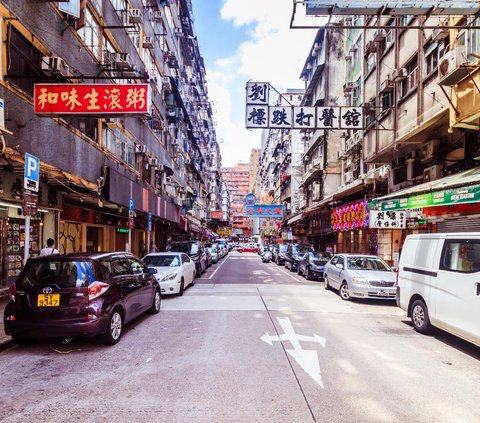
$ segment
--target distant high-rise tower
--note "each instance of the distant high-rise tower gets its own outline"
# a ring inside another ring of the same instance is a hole
[[[250,175],[251,167],[249,163],[240,163],[233,167],[222,167],[222,175],[230,193],[231,207],[232,233],[242,234],[246,236],[251,235],[251,229],[250,220],[245,213],[245,196],[250,193]]]

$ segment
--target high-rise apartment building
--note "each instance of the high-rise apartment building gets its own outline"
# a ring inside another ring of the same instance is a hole
[[[233,167],[226,167],[222,168],[222,174],[226,183],[230,193],[231,207],[232,234],[247,235],[251,235],[251,228],[250,219],[246,217],[245,208],[245,197],[250,191],[250,163],[239,163]]]

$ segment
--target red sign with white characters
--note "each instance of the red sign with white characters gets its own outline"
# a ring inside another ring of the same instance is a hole
[[[34,112],[38,114],[59,115],[71,114],[94,115],[114,115],[149,114],[150,104],[150,97],[149,84],[34,84]]]
[[[223,219],[224,213],[223,211],[211,211],[210,214],[211,219]]]

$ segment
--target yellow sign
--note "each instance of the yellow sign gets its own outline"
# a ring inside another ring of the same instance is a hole
[[[231,229],[219,229],[215,232],[219,235],[231,235],[232,231]]]

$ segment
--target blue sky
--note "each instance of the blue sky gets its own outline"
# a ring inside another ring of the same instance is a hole
[[[223,166],[231,166],[240,162],[249,162],[251,148],[260,148],[261,130],[245,130],[245,85],[248,80],[268,82],[280,91],[290,88],[303,88],[303,83],[299,77],[315,36],[316,30],[295,30],[289,29],[292,7],[292,0],[192,0],[196,31],[201,53],[204,58],[207,70],[207,85],[216,124],[216,131],[220,144]]]

